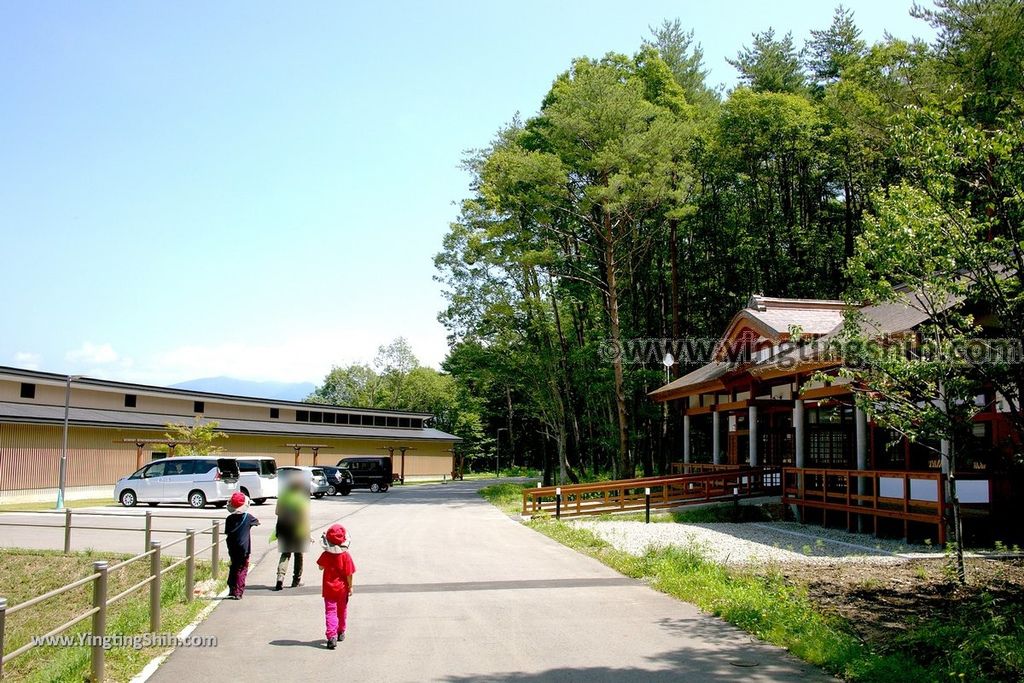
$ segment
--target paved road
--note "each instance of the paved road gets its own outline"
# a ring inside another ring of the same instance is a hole
[[[333,653],[323,648],[323,615],[314,553],[307,555],[306,586],[271,593],[276,557],[261,533],[254,554],[267,553],[250,574],[250,587],[242,602],[224,602],[195,632],[219,636],[216,651],[177,650],[155,674],[154,681],[211,680],[291,681],[342,678],[357,681],[819,681],[832,680],[778,649],[766,645],[691,606],[654,591],[509,519],[476,495],[477,482],[398,488],[382,495],[365,494],[314,502],[314,524],[324,524],[337,517],[348,528],[358,569],[346,640]]]

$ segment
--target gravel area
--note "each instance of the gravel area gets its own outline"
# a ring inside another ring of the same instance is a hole
[[[844,531],[784,522],[730,523],[646,523],[634,521],[618,521],[574,520],[572,524],[590,530],[617,549],[636,555],[642,554],[650,547],[695,547],[714,561],[725,564],[740,565],[775,563],[797,563],[831,565],[837,562],[856,562],[878,564],[900,563],[917,556],[932,556],[941,552],[938,548],[906,544],[899,540],[877,539],[867,534],[852,534]]]

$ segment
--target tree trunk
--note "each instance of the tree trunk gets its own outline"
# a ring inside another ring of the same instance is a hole
[[[617,413],[618,431],[618,445],[619,475],[628,478],[632,470],[628,446],[628,418],[625,397],[624,376],[621,352],[621,337],[619,319],[615,252],[611,217],[606,208],[603,212],[606,276],[611,342],[620,352],[616,354],[613,360],[615,404]]]

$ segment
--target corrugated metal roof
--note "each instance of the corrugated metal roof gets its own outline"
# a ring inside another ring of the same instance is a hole
[[[370,427],[218,418],[219,430],[229,433],[264,435],[378,439],[417,441],[435,441],[458,442],[460,438],[433,428],[416,429],[385,427]],[[75,425],[98,426],[129,429],[165,429],[167,424],[181,422],[183,416],[73,407],[69,410],[70,422]],[[63,423],[63,406],[55,406],[26,403],[0,402],[0,421],[49,424]]]
[[[357,413],[430,418],[434,417],[428,413],[345,406],[330,404],[319,404],[208,392],[177,388],[123,382],[80,376],[75,376],[75,386],[84,386],[99,389],[110,389],[124,392],[200,400],[262,405],[272,407],[285,406],[300,409],[319,409]],[[4,366],[0,366],[0,377],[5,375],[20,380],[63,385],[67,379],[67,375]]]

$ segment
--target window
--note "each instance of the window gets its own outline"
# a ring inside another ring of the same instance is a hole
[[[374,421],[374,426],[386,426],[386,420],[385,416],[375,416]]]
[[[387,426],[392,427],[397,427],[399,424],[399,419],[396,417],[387,417]]]
[[[349,424],[349,414],[336,414],[336,424]]]
[[[423,424],[421,419],[413,419],[412,418],[411,423],[412,428],[418,429],[422,429]]]
[[[260,460],[261,474],[265,476],[274,476],[277,472],[277,468],[276,461],[268,459]]]
[[[194,463],[194,474],[204,474],[212,470],[217,467],[217,460],[196,460]]]
[[[36,385],[33,383],[22,383],[20,391],[20,397],[26,399],[34,399],[36,391]]]
[[[252,473],[259,473],[260,469],[259,462],[251,460],[238,460],[238,465],[240,472],[245,473],[249,472]]]
[[[273,419],[278,419],[280,416],[280,412],[278,408],[270,408],[270,418]]]
[[[399,418],[399,427],[408,428],[409,428],[411,422],[409,418],[406,418],[402,417],[404,418]]]
[[[305,410],[296,410],[296,421],[301,422],[309,422],[309,411]]]
[[[361,418],[362,425],[367,426],[373,426],[373,415],[362,415]]]
[[[146,470],[143,475],[144,478],[151,478],[164,476],[166,460],[162,460],[149,466]]]
[[[194,471],[195,461],[191,460],[169,459],[165,461],[164,475],[169,476],[192,475]]]
[[[323,413],[318,411],[314,411],[309,413],[309,421],[313,423],[319,423],[323,422]]]
[[[129,408],[133,408],[137,407],[137,396],[133,394],[125,394],[124,399],[124,407]]]
[[[325,412],[323,415],[323,423],[334,424],[336,420],[336,417],[334,413]]]
[[[205,401],[194,401],[193,412],[198,414],[205,412]]]

